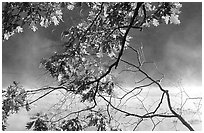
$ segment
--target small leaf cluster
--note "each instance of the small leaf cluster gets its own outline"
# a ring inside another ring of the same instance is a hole
[[[61,129],[64,131],[81,131],[82,129],[81,123],[80,122],[77,117],[69,120],[64,120],[61,125]]]
[[[150,25],[157,26],[158,26],[162,23],[169,24],[180,24],[179,15],[181,13],[180,9],[182,6],[183,5],[177,2],[169,2],[151,3],[147,2],[143,7],[143,8],[140,9],[139,16],[144,17],[146,17],[144,18],[142,26],[145,27],[150,27]]]
[[[5,129],[6,125],[6,121],[9,115],[15,113],[17,113],[20,109],[22,107],[26,106],[27,111],[29,111],[29,109],[30,109],[28,104],[27,103],[27,94],[24,88],[19,85],[20,84],[14,81],[12,86],[11,84],[7,89],[2,92],[2,122],[3,124],[1,125],[5,127],[2,129]]]
[[[93,126],[97,127],[97,131],[106,131],[107,130],[106,117],[101,114],[102,113],[97,112],[95,113],[91,113],[87,116],[87,120],[88,118],[89,120],[88,126]]]
[[[30,130],[31,129],[35,131],[47,131],[48,130],[47,119],[48,121],[48,116],[45,114],[40,113],[36,113],[32,118],[31,116],[31,121],[26,124],[26,129]]]

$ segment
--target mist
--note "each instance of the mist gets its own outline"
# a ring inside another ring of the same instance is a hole
[[[2,73],[3,79],[3,87],[5,87],[12,83],[14,80],[21,83],[22,85],[30,87],[40,87],[43,83],[45,79],[41,78],[45,75],[44,74],[43,70],[39,68],[40,62],[43,57],[49,57],[55,50],[52,46],[54,43],[54,41],[50,40],[39,35],[38,32],[34,33],[32,31],[28,31],[24,33],[19,35],[15,35],[15,37],[8,41],[3,44],[3,49],[2,53],[3,55],[2,62],[3,68],[2,66],[3,75]]]

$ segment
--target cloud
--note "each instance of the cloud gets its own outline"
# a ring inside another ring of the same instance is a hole
[[[36,33],[29,31],[21,35],[17,35],[13,38],[4,44],[3,43],[2,54],[3,65],[2,69],[3,73],[3,86],[7,86],[14,80],[20,82],[26,86],[32,85],[34,87],[38,86],[38,79],[41,78],[42,74],[43,71],[39,69],[39,65],[40,61],[43,57],[47,57],[52,54],[55,49],[51,46],[55,45],[55,42],[47,39],[44,37],[39,35],[36,31]],[[16,37],[18,36],[19,38]]]
[[[166,52],[164,60],[165,62],[165,66],[163,66],[164,71],[165,71],[174,75],[174,76],[170,77],[173,78],[179,77],[183,80],[183,84],[186,84],[196,86],[201,86],[202,74],[201,75],[202,69],[202,57],[201,44],[193,45],[188,46],[185,42],[183,43],[175,43],[174,41],[170,40],[169,41],[167,45],[166,44],[165,54]],[[175,79],[178,80],[180,79]]]

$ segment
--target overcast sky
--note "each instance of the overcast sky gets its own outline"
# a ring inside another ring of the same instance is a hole
[[[131,31],[131,35],[135,38],[132,41],[131,45],[135,46],[142,43],[144,48],[144,52],[147,60],[156,62],[158,66],[160,71],[164,73],[169,80],[175,81],[179,79],[179,76],[182,80],[183,84],[193,86],[201,86],[202,82],[202,13],[202,3],[181,3],[184,5],[181,9],[182,13],[180,15],[181,25],[165,25],[163,24],[157,27],[145,28],[143,32],[137,31]],[[65,29],[70,27],[70,26],[80,21],[80,17],[75,14],[76,11],[67,13],[63,16],[65,21],[58,26],[52,26],[46,29],[41,28],[35,33],[30,30],[25,30],[23,33],[17,34],[12,37],[7,41],[3,42],[2,51],[2,63],[3,87],[7,87],[14,80],[21,82],[22,85],[33,88],[38,87],[43,84],[49,84],[50,82],[49,77],[43,75],[43,69],[39,69],[39,63],[41,58],[45,57],[49,57],[54,51],[59,50],[60,33]],[[134,58],[131,54],[127,53],[123,56],[129,60],[134,60]]]

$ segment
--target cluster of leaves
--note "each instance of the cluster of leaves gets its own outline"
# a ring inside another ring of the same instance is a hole
[[[107,118],[105,115],[104,116],[100,110],[98,111],[92,111],[84,117],[84,124],[82,121],[79,117],[77,117],[70,119],[65,119],[56,123],[54,123],[50,122],[48,118],[49,118],[47,114],[40,113],[36,113],[35,115],[30,118],[32,120],[26,124],[26,128],[29,130],[40,131],[81,131],[87,128],[91,127],[95,127],[97,130],[98,131],[109,131],[107,130],[116,131],[122,131],[121,129],[117,128],[111,128],[107,122]]]
[[[97,131],[106,131],[107,129],[106,117],[101,114],[102,113],[97,112],[93,113],[92,111],[87,117],[88,120],[89,118],[88,126],[95,126],[97,129]]]
[[[47,122],[48,118],[49,117],[45,114],[38,113],[36,114],[32,117],[30,119],[32,120],[26,124],[26,127],[28,130],[31,129],[35,131],[47,131],[48,129]]]
[[[81,131],[82,129],[81,123],[80,122],[77,117],[76,118],[68,120],[64,120],[61,125],[61,129],[64,131]]]
[[[63,23],[62,15],[63,17],[63,12],[62,14],[63,9],[67,9],[72,10],[73,5],[74,6],[80,6],[80,3],[60,2],[61,3],[51,2],[6,2],[2,4],[3,9],[2,12],[2,36],[3,40],[8,40],[9,38],[10,37],[16,33],[21,33],[25,27],[24,25],[29,26],[29,28],[33,30],[35,32],[38,28],[39,25],[46,28],[50,25],[52,24],[57,25],[62,21]]]
[[[61,20],[62,22],[62,12],[60,6],[60,4],[56,3],[48,3],[22,2],[5,2],[7,3],[3,3],[2,20],[3,27],[2,28],[3,33],[2,35],[4,40],[8,40],[10,36],[11,36],[15,33],[18,33],[23,32],[23,26],[26,24],[28,24],[30,29],[31,28],[34,32],[35,31],[39,28],[37,28],[37,24],[41,24],[39,25],[46,28],[52,23],[54,23],[54,25],[58,25]]]
[[[139,16],[143,17],[144,15],[146,19],[143,21],[146,22],[142,25],[145,27],[150,27],[150,25],[158,26],[161,23],[165,22],[165,24],[180,24],[180,20],[178,19],[180,12],[181,14],[180,8],[183,6],[180,3],[176,2],[164,2],[160,3],[145,3],[145,6],[143,6],[143,10],[140,9]],[[150,13],[155,12],[152,14]]]
[[[82,100],[83,102],[87,100],[92,102],[95,97],[95,91],[97,88],[99,86],[99,91],[103,92],[107,92],[110,96],[113,88],[113,84],[111,80],[113,76],[109,75],[105,76],[98,86],[97,85],[96,83],[90,84],[90,82],[95,80],[96,78],[101,76],[106,70],[106,68],[103,68],[103,64],[98,64],[98,61],[91,56],[88,57],[88,56],[81,53],[79,54],[75,51],[68,49],[67,51],[62,54],[56,54],[48,59],[46,59],[41,62],[47,71],[49,71],[52,77],[57,79],[60,85],[66,86],[67,87],[67,91],[71,91],[75,93],[76,94],[81,94],[82,96]]]
[[[32,121],[26,123],[26,129],[30,130],[39,131],[46,131],[50,130],[55,131],[78,131],[82,130],[82,127],[80,122],[77,117],[72,119],[66,120],[62,120],[64,121],[57,123],[59,124],[54,123],[50,123],[49,120],[49,118],[47,114],[39,113],[37,113],[29,119]]]
[[[11,84],[7,89],[8,90],[3,90],[2,95],[3,93],[2,99],[3,97],[2,102],[2,124],[4,131],[6,127],[6,122],[9,115],[15,113],[17,113],[20,109],[20,107],[24,107],[25,106],[27,111],[29,111],[30,108],[29,107],[27,100],[26,101],[27,94],[25,90],[25,89],[20,86],[19,85],[18,83],[14,81],[12,86]]]

